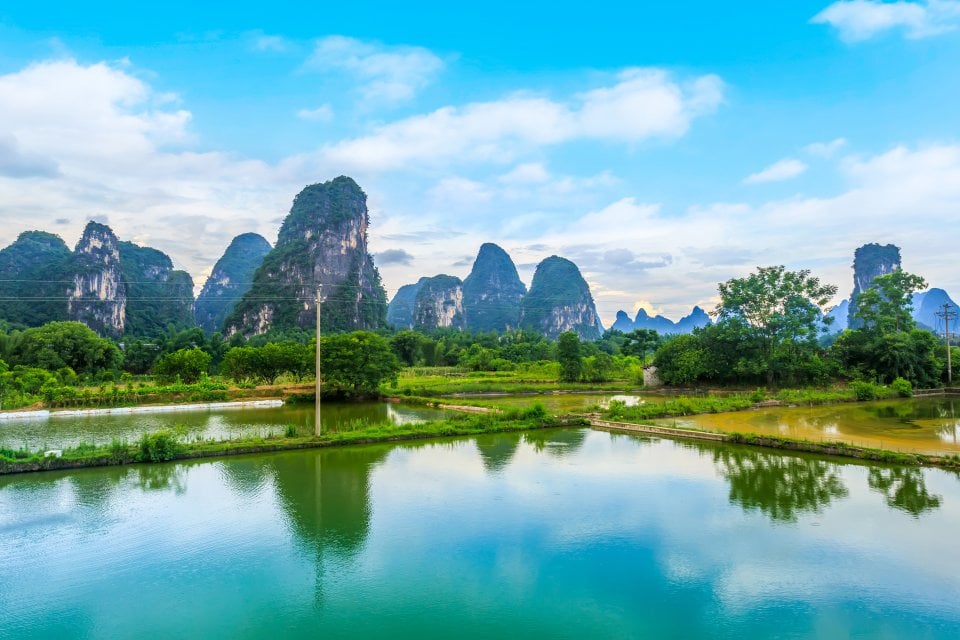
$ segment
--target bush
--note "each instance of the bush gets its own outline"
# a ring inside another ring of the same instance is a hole
[[[853,381],[850,385],[855,397],[859,401],[866,401],[879,399],[882,395],[882,389],[877,385],[869,382],[859,381]]]
[[[180,451],[180,446],[175,436],[170,432],[163,431],[151,434],[144,434],[141,438],[139,445],[140,451],[139,460],[146,462],[159,462],[172,460],[176,454]]]
[[[912,396],[913,392],[913,387],[911,382],[901,377],[897,377],[890,385],[899,397],[907,398]]]

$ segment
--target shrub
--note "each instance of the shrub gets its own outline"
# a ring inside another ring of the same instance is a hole
[[[913,387],[911,382],[901,377],[897,377],[890,385],[892,389],[896,392],[899,397],[911,397],[913,393]]]
[[[878,385],[869,382],[859,381],[853,381],[850,385],[855,397],[859,401],[864,401],[875,400],[881,397],[881,391]]]
[[[175,436],[170,432],[162,431],[151,434],[144,434],[141,438],[139,445],[140,450],[139,457],[140,461],[154,462],[169,461],[179,452],[180,446]]]

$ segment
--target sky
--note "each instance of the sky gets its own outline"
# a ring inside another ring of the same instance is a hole
[[[294,197],[304,186],[349,174],[365,189],[370,210],[369,244],[390,296],[400,286],[440,272],[465,277],[482,242],[497,242],[511,254],[528,286],[538,261],[559,254],[579,264],[607,327],[617,311],[662,313],[677,320],[694,306],[714,308],[718,283],[774,263],[807,270],[850,295],[854,249],[870,241],[900,245],[905,269],[954,294],[960,294],[956,253],[960,204],[960,0],[615,3],[588,5],[560,2],[406,3],[180,2],[161,3],[48,2],[0,4],[0,246],[29,228],[57,232],[72,247],[89,219],[109,223],[120,238],[162,249],[200,286],[234,235],[254,230],[273,242]]]

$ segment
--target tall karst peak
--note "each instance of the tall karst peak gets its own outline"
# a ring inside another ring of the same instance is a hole
[[[464,299],[463,284],[458,277],[442,274],[431,278],[421,279],[414,306],[413,322],[415,329],[428,330],[442,328],[454,328],[461,329],[465,327],[464,314]]]
[[[403,285],[399,288],[394,296],[390,301],[387,312],[387,320],[388,324],[396,329],[410,329],[414,327],[414,313],[416,304],[417,296],[422,285],[429,278],[424,277],[414,284]]]
[[[848,327],[854,329],[862,326],[862,321],[856,317],[857,312],[856,299],[859,294],[869,289],[875,278],[893,272],[901,267],[901,255],[899,247],[891,244],[883,245],[875,243],[869,243],[856,249],[853,266],[854,272],[854,287],[851,294],[848,312]]]
[[[184,271],[175,269],[171,258],[160,250],[121,240],[119,244],[121,264],[128,295],[125,333],[135,336],[155,336],[171,330],[182,330],[193,326],[193,281],[190,275]]]
[[[257,233],[245,233],[235,237],[215,265],[210,276],[206,281],[194,305],[194,314],[197,324],[209,334],[222,329],[224,321],[245,293],[250,289],[255,272],[271,249],[269,242]]]
[[[73,281],[67,293],[67,312],[70,319],[82,322],[101,335],[118,336],[124,332],[126,324],[127,287],[124,281],[119,240],[107,225],[92,221],[87,224],[74,252],[72,262]]]
[[[484,243],[480,248],[470,273],[463,282],[463,302],[466,326],[475,331],[506,331],[517,327],[519,323],[519,308],[521,300],[526,293],[526,287],[520,279],[515,264],[507,253],[498,245],[491,243]]]
[[[13,243],[0,250],[0,318],[16,327],[36,326],[52,320],[67,320],[66,297],[68,285],[72,280],[69,267],[72,258],[71,251],[63,240],[57,235],[41,231],[26,231],[21,233]]]
[[[252,286],[236,306],[225,323],[226,334],[258,335],[272,329],[313,328],[316,323],[315,295],[318,287],[322,287],[322,321],[325,329],[336,330],[375,329],[386,325],[386,296],[377,270],[367,248],[367,230],[369,221],[365,194],[351,178],[341,176],[327,182],[306,186],[296,197],[289,213],[281,227],[276,245],[265,257],[254,275]]]
[[[562,257],[552,256],[545,259],[537,266],[529,292],[524,298],[521,305],[520,326],[526,329],[535,330],[550,338],[555,338],[565,331],[575,331],[581,338],[590,340],[598,338],[603,331],[589,287],[574,263]]]

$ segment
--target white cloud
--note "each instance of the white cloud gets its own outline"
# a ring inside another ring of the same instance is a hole
[[[297,112],[298,118],[309,121],[326,123],[332,121],[334,117],[334,112],[332,107],[328,104],[324,104],[316,108],[310,109],[302,109]]]
[[[317,41],[313,53],[305,64],[308,68],[325,72],[333,70],[348,73],[363,83],[361,92],[364,99],[377,104],[390,106],[408,101],[420,90],[429,85],[446,65],[442,59],[427,49],[414,46],[389,46],[342,36],[328,36]]]
[[[818,142],[807,145],[804,150],[807,154],[827,159],[831,158],[841,149],[847,146],[847,140],[841,137],[827,142]]]
[[[778,161],[766,168],[745,178],[743,182],[746,184],[758,184],[788,180],[796,177],[804,173],[808,167],[804,162],[793,158],[786,158]]]
[[[877,0],[841,0],[828,6],[810,20],[815,24],[829,24],[839,32],[840,38],[847,42],[865,41],[894,29],[903,29],[907,38],[916,39],[937,35],[954,30],[960,17],[960,0],[930,0],[918,2],[901,0],[896,2],[884,2]]]
[[[274,166],[221,153],[191,151],[190,112],[177,106],[170,93],[156,91],[123,63],[81,64],[69,58],[35,63],[19,71],[0,76],[0,119],[5,133],[0,138],[0,243],[11,242],[24,228],[51,228],[59,218],[76,222],[59,226],[68,242],[90,216],[107,217],[120,238],[145,241],[170,254],[177,264],[197,276],[212,265],[234,234],[255,230],[269,237],[276,233],[276,226],[268,221],[285,212],[295,191],[311,180],[298,158],[291,159]]]
[[[501,183],[515,185],[526,185],[543,183],[549,181],[551,177],[549,171],[540,163],[524,163],[517,166],[513,169],[497,178]]]
[[[483,183],[460,177],[449,177],[443,179],[429,191],[429,196],[438,206],[455,211],[473,210],[478,205],[488,202],[491,198],[492,194]]]
[[[472,103],[462,107],[446,106],[428,114],[415,116],[381,126],[369,135],[335,144],[321,150],[327,160],[339,166],[376,170],[389,170],[417,163],[443,166],[453,162],[508,162],[525,150],[582,139],[634,143],[653,138],[673,139],[684,135],[695,118],[716,109],[723,99],[723,82],[714,75],[703,76],[680,85],[661,69],[630,69],[620,73],[614,86],[589,90],[563,102],[527,94],[514,94],[497,101]]]
[[[291,43],[283,37],[278,35],[269,35],[261,33],[254,33],[252,46],[255,51],[266,52],[285,52],[291,47]]]

